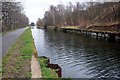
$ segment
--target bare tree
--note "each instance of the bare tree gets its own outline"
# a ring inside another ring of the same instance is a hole
[[[104,0],[100,1],[102,2],[91,2],[81,3],[77,2],[74,6],[70,1],[69,3],[66,7],[62,4],[56,5],[58,6],[52,6],[54,5],[50,6],[50,7],[49,11],[46,12],[43,20],[44,24],[50,26],[80,26],[78,27],[85,29],[87,26],[95,24],[101,25],[99,24],[105,24],[105,22],[109,24],[109,23],[118,22],[120,19],[120,12],[119,14],[120,9],[119,2],[104,2]]]
[[[2,24],[2,31],[5,32],[3,31],[8,31],[8,30],[17,28],[26,27],[28,25],[29,21],[25,14],[23,12],[23,7],[22,7],[20,2],[2,2],[2,12],[3,14],[2,21],[3,19]]]

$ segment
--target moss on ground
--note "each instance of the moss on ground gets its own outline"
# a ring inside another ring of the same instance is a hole
[[[31,57],[34,52],[34,46],[31,30],[29,29],[27,29],[19,38],[15,43],[9,50],[7,54],[3,59],[2,72],[2,77],[5,78],[31,78],[31,66],[30,61],[31,63]]]

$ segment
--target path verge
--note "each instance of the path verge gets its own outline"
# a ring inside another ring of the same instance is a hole
[[[42,78],[41,73],[41,69],[39,65],[39,63],[37,59],[37,57],[36,59],[34,55],[32,56],[31,65],[31,69],[32,77],[30,78]]]
[[[33,55],[34,51],[34,44],[31,31],[30,29],[27,29],[17,40],[13,46],[9,49],[7,55],[3,58],[2,71],[2,78],[31,78],[31,56]]]

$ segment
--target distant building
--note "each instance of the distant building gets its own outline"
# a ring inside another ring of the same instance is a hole
[[[34,28],[35,27],[35,23],[33,22],[30,23],[30,28]]]
[[[31,22],[30,25],[31,26],[35,26],[35,23]]]

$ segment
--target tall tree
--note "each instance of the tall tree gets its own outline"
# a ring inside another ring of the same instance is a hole
[[[2,30],[3,32],[8,30],[17,28],[26,27],[28,25],[29,21],[25,14],[23,12],[23,7],[22,7],[20,2],[2,2],[2,14],[3,12],[2,21]]]
[[[43,21],[45,25],[52,26],[80,26],[78,27],[84,29],[90,26],[91,25],[97,24],[98,25],[107,23],[107,24],[117,22],[120,20],[120,12],[119,14],[120,9],[119,2],[103,2],[104,1],[102,0],[102,2],[92,2],[81,3],[77,2],[74,6],[70,1],[69,3],[66,7],[62,4],[60,4],[56,6],[50,6],[49,11],[48,11],[45,13]]]

